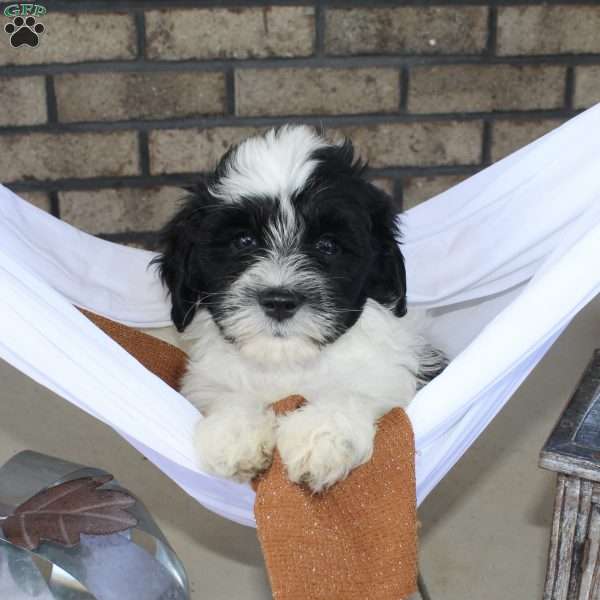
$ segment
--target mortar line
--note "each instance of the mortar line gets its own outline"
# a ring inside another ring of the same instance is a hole
[[[308,68],[326,67],[335,69],[374,68],[396,68],[400,66],[422,66],[439,67],[474,64],[489,67],[493,65],[520,66],[540,66],[544,65],[567,66],[594,64],[600,64],[600,53],[502,56],[491,56],[485,52],[469,54],[360,54],[341,56],[332,55],[258,58],[244,59],[232,58],[184,59],[175,61],[142,59],[130,60],[83,61],[76,63],[55,63],[31,65],[6,65],[0,67],[0,76],[46,75],[68,73],[138,72],[150,70],[154,72],[173,71],[177,72],[200,71],[221,71],[228,68],[247,69]]]
[[[0,135],[22,135],[32,133],[106,133],[118,131],[149,131],[169,129],[178,129],[182,130],[202,128],[231,127],[248,127],[265,128],[290,123],[307,124],[316,126],[323,125],[327,128],[333,128],[347,126],[362,126],[384,124],[406,124],[454,122],[464,123],[481,121],[487,118],[493,118],[497,120],[518,120],[566,118],[574,117],[585,109],[559,109],[514,110],[483,112],[419,113],[379,113],[320,115],[281,115],[273,116],[241,117],[233,115],[220,115],[200,117],[159,119],[152,120],[108,121],[92,121],[73,123],[53,123],[34,125],[0,127]]]
[[[564,103],[565,109],[569,110],[573,110],[574,104],[575,89],[576,83],[575,78],[576,76],[575,71],[575,67],[571,66],[566,69],[565,84],[565,94]]]
[[[61,218],[60,215],[60,202],[57,190],[53,190],[49,192],[50,208],[50,214],[57,218]]]
[[[135,24],[136,28],[137,61],[145,62],[146,54],[146,38],[145,15],[144,11],[136,10],[134,13]]]
[[[79,190],[109,189],[116,187],[132,187],[137,188],[163,185],[176,187],[203,180],[206,175],[206,171],[194,171],[177,173],[123,176],[75,178],[67,178],[48,180],[22,180],[5,183],[8,187],[17,193],[29,191],[47,191],[60,190],[64,191]],[[404,177],[424,177],[444,175],[472,175],[483,167],[479,162],[475,164],[416,166],[403,166],[368,168],[365,174],[368,178],[387,177],[398,179]]]
[[[149,135],[147,131],[139,131],[138,134],[139,158],[139,165],[142,176],[150,176],[150,169],[149,146]]]
[[[47,110],[47,120],[48,124],[58,124],[58,116],[57,101],[55,92],[54,79],[51,75],[45,77],[46,106]]]

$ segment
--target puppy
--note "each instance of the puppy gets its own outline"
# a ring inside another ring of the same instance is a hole
[[[190,358],[181,393],[206,416],[198,423],[196,441],[201,466],[209,473],[238,480],[248,480],[268,466],[277,445],[291,481],[307,484],[316,493],[328,488],[371,457],[377,420],[394,407],[406,407],[420,384],[442,368],[443,358],[423,339],[416,316],[407,315],[405,268],[399,246],[398,226],[389,197],[363,178],[364,165],[355,159],[351,142],[332,144],[306,126],[286,126],[246,140],[228,151],[205,183],[195,186],[183,207],[161,233],[163,251],[157,261],[163,282],[171,294],[173,323],[191,341]],[[305,396],[308,404],[290,414],[276,419],[269,405],[293,393]]]

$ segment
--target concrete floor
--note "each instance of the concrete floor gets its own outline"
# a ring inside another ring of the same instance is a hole
[[[421,569],[427,590],[423,597],[435,600],[529,598],[541,597],[549,525],[552,508],[554,476],[537,469],[537,455],[595,347],[600,345],[600,299],[580,314],[500,415],[421,507],[420,518],[422,522]],[[271,597],[255,532],[214,516],[192,500],[114,432],[26,378],[5,363],[0,363],[0,464],[22,449],[31,449],[70,460],[104,468],[145,501],[186,566],[191,580],[194,600],[265,600]]]
[[[594,348],[600,347],[600,297],[577,316],[502,411],[420,508],[421,529],[421,571],[431,600],[478,600],[533,599],[542,597],[551,518],[553,509],[555,475],[537,468],[538,455],[590,359]]]

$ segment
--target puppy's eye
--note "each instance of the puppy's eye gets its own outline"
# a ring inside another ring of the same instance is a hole
[[[332,256],[338,254],[340,250],[340,248],[336,241],[330,237],[325,236],[321,238],[316,242],[315,246],[318,251],[323,254],[328,256]]]
[[[257,247],[258,243],[257,239],[249,232],[242,232],[235,237],[232,241],[232,245],[238,250],[247,250],[252,249]]]

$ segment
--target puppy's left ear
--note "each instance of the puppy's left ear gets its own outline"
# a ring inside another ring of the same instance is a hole
[[[150,263],[158,266],[160,278],[169,291],[172,306],[171,313],[172,320],[178,331],[183,331],[194,317],[202,291],[202,275],[200,267],[193,259],[193,251],[196,243],[194,234],[204,213],[205,197],[208,193],[204,185],[200,184],[191,188],[185,188],[191,193],[184,205],[164,227],[159,235],[159,239],[162,253]]]
[[[400,318],[407,313],[406,296],[406,274],[403,256],[399,247],[400,232],[397,219],[392,208],[391,199],[378,190],[370,201],[372,231],[372,246],[376,252],[367,288],[367,296],[375,300],[381,304],[393,306],[394,314]]]

